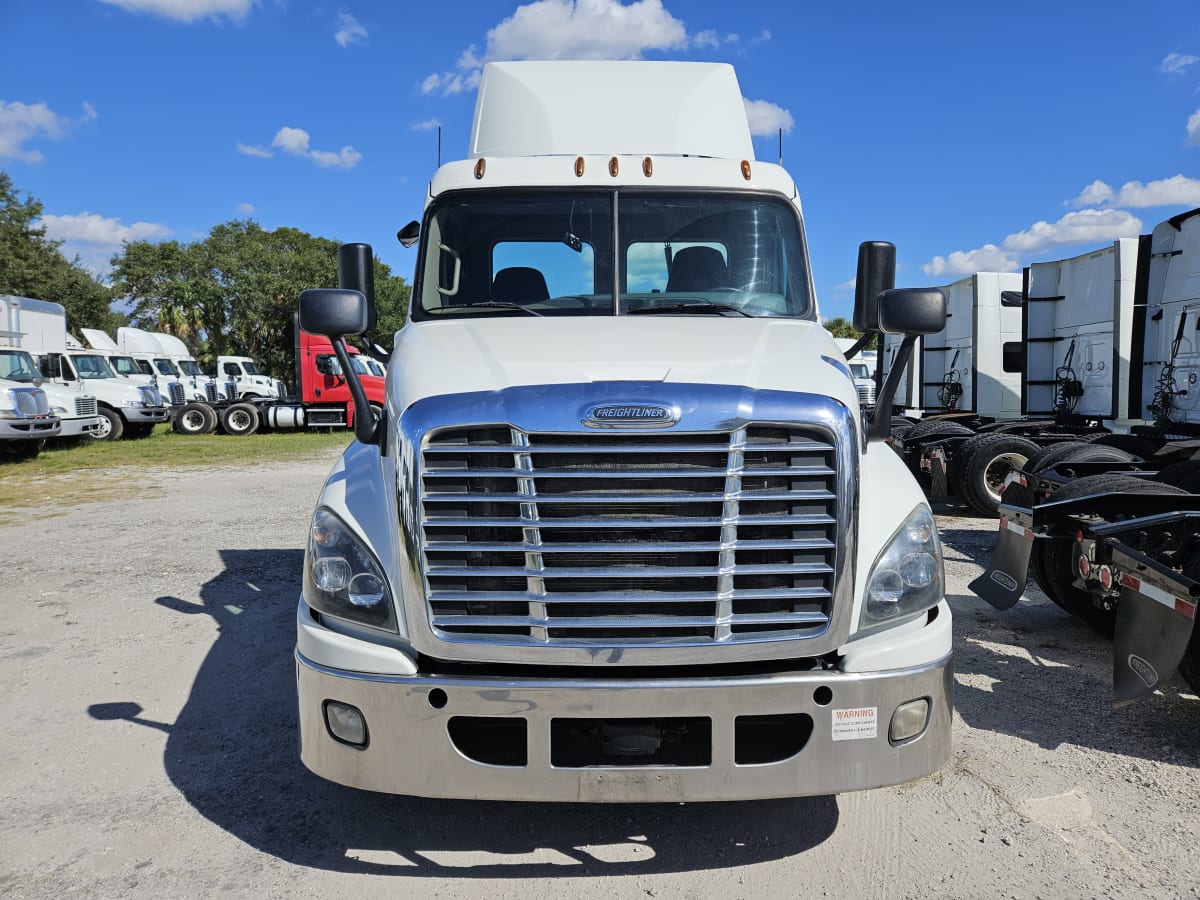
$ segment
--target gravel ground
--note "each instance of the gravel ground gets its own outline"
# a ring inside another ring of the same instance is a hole
[[[1110,702],[1110,647],[1031,588],[1028,599],[1007,615],[994,612],[966,590],[994,544],[995,522],[947,513],[941,517],[956,635],[955,756],[943,772],[910,785],[834,797],[736,804],[596,806],[436,801],[361,793],[323,782],[305,771],[297,757],[292,649],[303,539],[329,461],[146,475],[124,502],[86,503],[0,529],[5,572],[0,633],[0,707],[4,773],[0,788],[0,894],[22,897],[219,895],[298,896],[560,897],[574,893],[600,897],[967,897],[1200,896],[1200,701],[1177,679],[1150,699],[1116,710]]]

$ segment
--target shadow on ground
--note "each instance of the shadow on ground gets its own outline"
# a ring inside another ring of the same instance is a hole
[[[143,719],[136,699],[93,706],[89,711],[96,719],[119,719],[168,732],[165,771],[187,801],[209,820],[257,849],[296,864],[336,871],[446,877],[540,877],[692,871],[751,864],[801,853],[828,839],[839,821],[835,797],[746,803],[655,805],[534,804],[435,800],[374,794],[336,786],[309,774],[299,761],[293,655],[301,550],[224,550],[221,555],[225,569],[201,589],[201,605],[166,596],[156,600],[164,615],[210,615],[221,630],[198,674],[187,702],[174,724]]]

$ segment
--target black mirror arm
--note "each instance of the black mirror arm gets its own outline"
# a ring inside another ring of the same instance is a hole
[[[873,330],[869,330],[860,337],[844,354],[845,358],[849,360],[855,356],[868,344],[875,338],[878,332]]]
[[[354,430],[356,439],[364,444],[370,445],[379,444],[378,424],[356,372],[354,371],[344,338],[341,336],[331,337],[332,346],[342,368],[343,375],[353,398],[354,410]]]
[[[375,343],[372,334],[368,332],[362,335],[362,342],[364,351],[371,357],[377,361],[386,365],[390,359],[390,355],[382,347]]]
[[[900,380],[909,363],[918,335],[907,335],[903,340],[892,363],[887,379],[877,397],[873,418],[870,423],[867,438],[868,442],[886,440],[891,434],[891,410],[894,397]]]

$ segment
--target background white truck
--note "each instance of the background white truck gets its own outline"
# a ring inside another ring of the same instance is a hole
[[[81,388],[96,399],[98,413],[102,420],[99,429],[91,435],[97,439],[114,440],[123,436],[148,437],[156,424],[167,421],[170,413],[154,385],[135,385],[115,373],[101,354],[81,349],[67,334],[65,310],[60,304],[31,298],[19,298],[19,303],[11,307],[10,330],[20,335],[18,346],[37,359],[46,383]]]
[[[796,184],[781,167],[755,160],[740,89],[729,66],[685,63],[526,62],[485,67],[467,160],[448,163],[434,174],[422,222],[401,232],[421,239],[410,314],[389,364],[386,409],[373,416],[342,339],[374,327],[370,248],[342,246],[340,289],[305,291],[299,302],[302,328],[331,338],[356,400],[355,436],[320,495],[305,560],[296,652],[302,759],[316,774],[357,788],[420,795],[559,801],[699,801],[832,793],[904,782],[940,769],[950,754],[951,625],[936,527],[918,487],[886,443],[890,385],[883,386],[883,418],[864,416],[844,358],[820,322],[809,274]],[[854,322],[863,332],[936,333],[945,323],[945,297],[938,291],[894,291],[895,247],[868,243],[861,248]]]

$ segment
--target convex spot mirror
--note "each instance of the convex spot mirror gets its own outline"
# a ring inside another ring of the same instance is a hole
[[[300,293],[298,315],[300,327],[311,334],[323,335],[331,338],[362,334],[368,328],[368,305],[365,297],[360,291],[341,289],[309,289]]]
[[[947,301],[944,292],[939,289],[893,289],[879,293],[877,303],[878,327],[883,333],[907,335],[930,335],[941,331],[946,327],[947,311]]]

